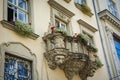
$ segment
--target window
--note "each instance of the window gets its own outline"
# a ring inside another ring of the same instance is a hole
[[[77,3],[81,4],[85,3],[86,5],[86,0],[77,0]]]
[[[31,62],[27,60],[25,60],[21,58],[6,54],[5,55],[5,60],[4,75],[4,80],[32,80],[31,71],[32,71],[31,66]]]
[[[114,16],[118,17],[118,15],[116,5],[112,0],[108,0],[108,6],[109,10]]]
[[[28,1],[26,0],[8,0],[8,4],[7,9],[8,11],[7,16],[7,20],[11,22],[12,21],[19,20],[23,22],[28,22]]]
[[[118,39],[114,37],[114,43],[116,50],[117,55],[120,61],[120,40],[118,40]]]
[[[66,23],[56,18],[55,21],[55,25],[56,27],[61,29],[66,30]]]

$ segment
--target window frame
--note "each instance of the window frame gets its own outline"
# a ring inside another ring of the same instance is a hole
[[[31,74],[32,79],[30,80],[38,80],[37,65],[36,66],[37,63],[35,54],[31,52],[31,50],[27,47],[21,43],[19,42],[9,42],[7,43],[2,43],[0,46],[0,54],[1,58],[0,59],[0,65],[1,63],[0,67],[0,71],[1,69],[0,74],[0,80],[4,80],[4,71],[5,63],[4,65],[5,61],[5,53],[9,53],[7,54],[22,58],[23,59],[25,59],[31,61],[32,71],[31,69],[32,73],[32,76]],[[24,51],[19,51],[22,49]]]
[[[26,23],[30,23],[30,25],[34,24],[33,21],[33,14],[32,16],[33,10],[33,0],[26,0],[28,4],[27,3],[28,9],[27,7],[28,12],[27,12],[28,14],[27,18],[28,16],[27,21]],[[8,21],[7,17],[8,19],[8,0],[4,0],[3,3],[4,4],[3,9],[4,7],[3,12],[3,19],[7,21]],[[21,9],[22,8],[18,8],[21,10],[25,12],[26,12],[26,11]]]
[[[21,57],[19,56],[13,55],[9,53],[5,53],[5,61],[4,59],[5,63],[4,66],[5,64],[6,66],[6,56],[9,56],[11,58],[15,58],[17,63],[14,64],[18,64],[18,61],[21,60],[25,62],[31,63],[30,64],[30,80],[32,80],[32,61]],[[18,77],[18,73],[17,75],[18,71],[18,67],[14,69],[16,69],[17,70],[15,75],[13,75]],[[5,66],[4,67],[4,71],[5,70]],[[5,75],[5,71],[4,72],[4,76]],[[4,77],[5,80],[5,76]],[[15,79],[16,79],[16,78],[15,77]],[[18,78],[17,77],[17,79],[18,79]]]
[[[18,20],[22,21],[22,22],[28,23],[28,16],[29,14],[28,14],[29,12],[28,12],[28,1],[25,1],[25,7],[26,7],[26,9],[20,7],[18,3],[19,3],[19,0],[16,0],[16,3],[13,2],[10,2],[9,0],[7,0],[7,9],[8,9],[8,6],[10,8],[9,6],[13,7],[14,9],[11,8],[13,10],[13,21]],[[20,13],[22,14],[23,20],[20,19],[19,17]],[[9,13],[7,13],[7,18]],[[16,13],[16,16],[15,16],[15,13]],[[6,19],[9,20],[9,19]],[[16,9],[16,10],[15,9]]]
[[[67,23],[56,17],[55,18],[55,24],[56,28],[63,29],[65,29],[63,30],[67,31]],[[60,22],[59,23],[59,26],[56,26],[56,21]],[[61,24],[62,25],[63,23],[64,27],[65,28],[62,28]]]
[[[108,9],[110,12],[111,13],[118,18],[118,11],[116,5],[116,3],[112,0],[107,0],[108,5]]]

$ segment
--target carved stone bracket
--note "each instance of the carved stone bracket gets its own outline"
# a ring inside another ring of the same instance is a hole
[[[76,51],[76,50],[77,49],[81,47],[77,47],[79,42],[80,45],[80,43],[82,44],[79,39],[80,38],[74,38],[66,36],[61,33],[52,33],[48,35],[43,38],[46,43],[47,48],[47,52],[44,53],[44,55],[45,57],[48,62],[48,64],[49,68],[53,69],[53,70],[57,68],[58,67],[64,71],[65,75],[68,79],[68,80],[72,80],[73,76],[77,74],[79,75],[82,80],[87,80],[87,77],[92,77],[97,69],[98,69],[97,63],[96,62],[91,60],[89,55],[87,54],[86,54],[79,52],[79,50]],[[50,48],[50,44],[54,45],[53,46],[53,48]],[[68,48],[72,48],[72,49],[71,50]],[[73,48],[77,48],[75,49],[73,49]],[[55,44],[52,44],[53,43]],[[68,47],[69,46],[71,47]]]

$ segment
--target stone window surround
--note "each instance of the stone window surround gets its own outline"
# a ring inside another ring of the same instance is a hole
[[[66,23],[66,27],[70,34],[72,33],[72,32],[71,28],[72,30],[71,26],[71,22],[70,24],[71,20],[71,19],[75,14],[66,8],[61,5],[55,1],[53,0],[49,0],[48,3],[50,6],[51,11],[50,14],[50,18],[51,22],[50,20],[50,25],[54,26],[55,24],[55,18],[57,18]],[[68,29],[68,27],[69,27],[69,28]]]
[[[80,19],[77,21],[81,26],[80,25],[81,32],[84,32],[90,35],[91,36],[93,36],[96,31],[98,31],[98,29],[84,21],[85,20]],[[88,33],[89,30],[90,33]],[[83,27],[84,27],[84,28],[83,29]],[[88,30],[88,31],[87,32],[87,30]]]
[[[6,17],[7,13],[7,0],[4,0],[3,3],[4,4],[3,9],[3,14],[4,12],[3,16],[3,20],[1,21],[0,22],[1,23],[3,24],[3,28],[4,27],[11,30],[15,31],[13,27],[15,26],[7,21],[7,15]],[[33,7],[29,7],[32,6],[33,6],[32,2],[33,4],[33,0],[28,0],[28,2],[29,6],[28,5],[29,9],[28,11],[30,12],[28,16],[30,16],[28,18],[28,22],[30,22],[32,27],[33,26],[35,26],[32,24],[34,24],[32,20],[33,18],[32,14],[33,12]],[[40,36],[38,35],[33,32],[30,36],[27,36],[30,38],[34,40],[38,38]],[[31,28],[35,29],[34,28],[34,27]],[[30,3],[30,4],[29,5],[29,3]]]
[[[32,62],[32,80],[38,80],[38,73],[36,69],[36,57],[34,53],[32,53],[30,49],[21,43],[19,42],[9,42],[7,43],[2,43],[0,46],[0,65],[1,63],[0,67],[0,71],[1,69],[0,74],[0,80],[4,80],[4,67],[5,57],[5,53],[9,53],[10,55],[14,55],[28,60]]]
[[[30,7],[33,6],[32,2],[33,4],[33,0],[27,0],[28,2],[28,13],[29,11],[28,18],[28,23],[34,24],[33,23],[31,18],[34,17],[32,16],[33,8],[34,7]],[[7,12],[8,14],[7,8],[8,2],[7,1],[9,0],[4,0],[3,3],[4,1],[3,5],[4,3],[3,10],[4,8],[3,12],[4,14],[3,15],[3,19],[6,20],[7,20]]]

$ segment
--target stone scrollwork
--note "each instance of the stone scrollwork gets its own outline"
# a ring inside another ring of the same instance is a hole
[[[79,52],[79,50],[77,50],[77,53],[74,49],[70,50],[69,51],[68,44],[72,43],[71,44],[71,46],[69,45],[71,47],[75,46],[74,47],[78,46],[78,42],[80,44],[82,44],[79,39],[80,38],[76,38],[76,40],[75,42],[75,38],[69,37],[71,36],[66,36],[60,33],[53,33],[46,35],[43,39],[46,43],[46,53],[45,51],[44,55],[48,63],[49,68],[53,69],[53,70],[57,68],[58,67],[64,71],[65,75],[66,76],[68,80],[72,80],[73,76],[77,74],[79,75],[82,80],[87,80],[87,77],[92,77],[97,69],[98,69],[97,64],[98,63],[96,63],[90,59],[89,55]],[[54,41],[54,48],[49,48],[51,43],[50,44],[51,40]]]

